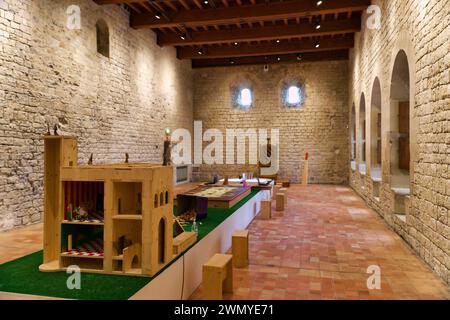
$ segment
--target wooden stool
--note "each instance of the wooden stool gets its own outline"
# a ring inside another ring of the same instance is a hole
[[[280,188],[281,190],[281,185],[277,184],[275,185],[274,186],[272,192],[273,192],[272,195],[272,199],[275,199],[276,198],[276,194],[279,193]]]
[[[285,194],[283,193],[277,193],[276,196],[276,211],[282,211],[284,210],[285,198]]]
[[[233,293],[232,255],[226,254],[214,254],[203,266],[202,283],[202,287],[203,295],[204,299],[213,300],[222,300],[222,296],[223,292],[229,293]]]
[[[271,200],[261,200],[261,218],[264,219],[271,219]]]
[[[284,203],[286,206],[287,202],[287,188],[281,188],[279,191],[279,193],[283,193],[285,195],[284,199]]]
[[[237,230],[233,232],[232,239],[232,246],[233,266],[237,268],[244,268],[248,266],[248,238],[249,234],[248,230]]]

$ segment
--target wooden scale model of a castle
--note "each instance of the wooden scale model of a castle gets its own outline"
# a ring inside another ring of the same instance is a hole
[[[173,167],[140,163],[105,164],[101,165],[78,165],[77,142],[76,138],[63,136],[45,136],[44,223],[44,260],[39,269],[47,272],[65,270],[68,266],[75,265],[80,267],[81,271],[113,274],[150,276],[154,275],[196,240],[196,234],[192,232],[185,232],[173,238]]]

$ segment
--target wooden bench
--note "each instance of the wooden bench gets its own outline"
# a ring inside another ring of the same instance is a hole
[[[235,230],[232,236],[232,247],[233,263],[234,267],[239,268],[244,268],[248,266],[248,260],[249,255],[248,250],[249,247],[248,242],[248,238],[249,234],[248,230]]]
[[[228,293],[233,293],[232,255],[226,254],[216,254],[210,258],[203,266],[202,290],[204,299],[211,300],[222,300],[223,296],[223,292]]]

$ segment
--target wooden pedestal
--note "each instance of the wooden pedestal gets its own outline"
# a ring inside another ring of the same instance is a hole
[[[233,262],[233,266],[237,268],[244,268],[248,266],[248,255],[249,257],[248,250],[248,237],[249,233],[248,230],[236,230],[232,236],[232,248]]]
[[[284,203],[286,206],[287,202],[287,188],[281,188],[279,191],[279,193],[283,193],[284,195]]]
[[[284,210],[285,198],[285,194],[283,193],[277,193],[276,196],[276,211],[282,211]]]
[[[224,254],[216,254],[208,260],[203,266],[203,272],[202,285],[203,295],[204,299],[209,300],[222,300],[222,296],[223,292],[229,293],[233,293],[232,255]]]
[[[264,219],[271,219],[271,200],[262,200],[261,203],[261,218]]]

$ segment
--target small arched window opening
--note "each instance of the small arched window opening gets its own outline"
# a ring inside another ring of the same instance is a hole
[[[251,90],[249,88],[245,88],[241,90],[239,95],[238,102],[239,105],[245,108],[249,108],[252,105],[253,99]]]
[[[164,205],[163,193],[161,191],[160,196],[160,206]]]
[[[104,56],[109,58],[110,56],[110,47],[109,30],[108,26],[104,20],[99,20],[96,24],[96,36],[97,52]]]
[[[296,108],[301,107],[304,102],[304,88],[300,81],[294,80],[290,80],[288,81],[284,81],[281,87],[281,97],[283,107]]]
[[[232,106],[237,109],[249,110],[252,106],[253,108],[254,100],[254,95],[253,90],[249,82],[250,81],[243,81],[238,84],[231,87],[232,101]]]
[[[158,232],[158,262],[162,264],[163,263],[165,262],[165,222],[164,218],[161,218],[159,223]]]
[[[154,196],[154,208],[158,208],[158,196],[156,193]]]
[[[165,193],[165,204],[168,204],[169,202],[169,193],[167,190]]]

